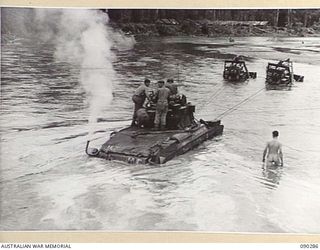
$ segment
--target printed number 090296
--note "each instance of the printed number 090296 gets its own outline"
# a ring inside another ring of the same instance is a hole
[[[305,248],[310,249],[318,249],[318,244],[300,244],[300,248],[307,249]]]

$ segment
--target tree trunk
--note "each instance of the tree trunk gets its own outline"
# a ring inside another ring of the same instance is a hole
[[[304,27],[307,27],[308,19],[308,14],[307,11],[304,15],[304,23],[303,21]]]
[[[279,9],[277,9],[276,14],[275,26],[279,27]]]
[[[287,20],[288,24],[287,25],[289,29],[292,25],[291,18],[291,11],[293,10],[289,9],[288,10],[288,22]]]

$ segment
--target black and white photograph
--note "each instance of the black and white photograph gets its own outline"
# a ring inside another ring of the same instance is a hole
[[[57,231],[150,232],[273,233],[320,234],[320,9],[274,8],[261,9],[245,8],[238,9],[100,8],[53,8],[1,7],[1,20],[0,201],[0,231]]]

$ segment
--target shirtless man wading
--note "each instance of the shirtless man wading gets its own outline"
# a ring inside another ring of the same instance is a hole
[[[264,163],[266,158],[267,159],[266,166],[283,166],[283,161],[282,146],[280,142],[278,140],[278,135],[279,135],[278,131],[274,131],[272,132],[273,138],[273,140],[269,141],[267,144],[265,149],[263,153],[263,161]]]

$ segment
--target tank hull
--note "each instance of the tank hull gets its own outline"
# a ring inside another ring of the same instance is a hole
[[[183,154],[209,139],[222,134],[224,126],[219,121],[198,122],[192,129],[177,130],[154,131],[150,129],[143,129],[135,127],[127,127],[112,135],[109,140],[102,145],[97,156],[109,160],[115,160],[135,164],[135,163],[146,164],[151,163],[162,164],[170,160],[176,156]]]

